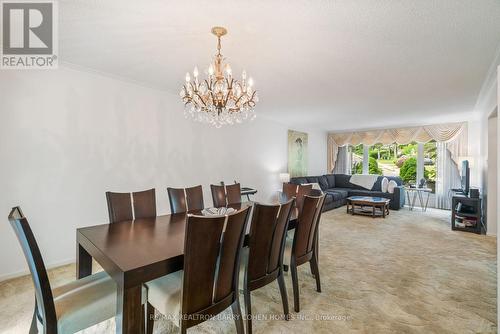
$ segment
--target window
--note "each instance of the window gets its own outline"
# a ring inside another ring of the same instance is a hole
[[[349,145],[349,154],[351,163],[350,164],[350,170],[351,174],[362,174],[363,156],[363,144],[358,144],[360,145],[352,146],[354,145]]]
[[[391,144],[387,145],[381,144],[376,144],[368,148],[368,159],[369,163],[368,172],[370,174],[389,176],[400,176],[404,184],[418,184],[417,175],[422,175],[427,181],[427,186],[435,193],[436,173],[436,142],[432,141],[424,144],[418,144],[416,141],[408,144]],[[363,174],[363,156],[363,143],[355,146],[350,145],[348,151],[351,169],[350,170],[351,174]],[[419,157],[419,146],[422,153]],[[418,168],[421,168],[419,173]]]
[[[427,187],[432,189],[432,193],[435,193],[436,183],[436,168],[437,148],[435,140],[424,144],[424,177],[427,181]]]

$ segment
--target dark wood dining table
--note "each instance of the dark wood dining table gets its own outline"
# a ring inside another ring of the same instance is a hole
[[[138,219],[110,224],[105,224],[77,229],[77,277],[82,278],[92,274],[92,258],[96,260],[117,284],[116,333],[141,333],[144,313],[142,311],[142,295],[143,283],[183,269],[183,259],[185,232],[187,213],[166,214],[154,218]],[[291,216],[290,228],[294,228],[297,217],[296,208]],[[230,206],[236,209],[253,203],[244,203]],[[189,212],[197,215],[202,212]]]

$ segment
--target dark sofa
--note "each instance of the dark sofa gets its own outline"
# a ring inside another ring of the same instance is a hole
[[[290,182],[295,184],[318,183],[324,193],[326,194],[324,207],[324,211],[330,210],[346,204],[347,197],[352,196],[368,196],[388,198],[390,199],[390,209],[398,210],[404,206],[405,202],[405,194],[402,179],[397,177],[386,176],[389,181],[393,180],[398,184],[393,193],[385,193],[381,191],[381,183],[384,176],[379,176],[373,187],[369,190],[349,182],[351,175],[341,174],[326,174],[328,175],[316,176],[297,177],[291,178]]]

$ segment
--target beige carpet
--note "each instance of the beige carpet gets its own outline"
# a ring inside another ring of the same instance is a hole
[[[254,333],[261,333],[479,333],[496,333],[496,238],[450,231],[448,211],[433,210],[427,213],[411,212],[406,209],[392,212],[386,219],[347,215],[344,207],[324,214],[321,223],[320,252],[320,269],[323,293],[315,292],[315,282],[307,265],[301,267],[299,273],[302,309],[300,313],[292,313],[294,318],[290,321],[278,320],[266,320],[254,321]],[[29,276],[0,283],[0,333],[26,333],[31,319],[34,294]],[[253,313],[263,318],[279,317],[282,310],[277,284],[273,284],[253,293]],[[235,333],[234,322],[223,319],[214,319],[190,330],[190,332],[211,333]],[[53,287],[74,279],[74,264],[49,271]],[[83,333],[114,333],[114,320],[88,330]],[[156,322],[155,333],[177,332],[171,323],[163,320]],[[290,276],[286,275],[290,307],[293,311],[293,301]]]

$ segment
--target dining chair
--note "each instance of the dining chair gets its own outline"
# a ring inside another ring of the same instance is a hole
[[[248,241],[249,248],[242,267],[243,287],[246,314],[247,334],[252,332],[251,292],[267,285],[277,280],[280,291],[285,319],[289,320],[289,314],[288,301],[283,273],[283,255],[285,244],[286,234],[288,227],[291,211],[293,207],[294,200],[293,198],[283,204],[279,205],[265,205],[256,203],[253,210]]]
[[[167,190],[170,206],[170,210],[172,214],[184,212],[187,212],[187,208],[185,192],[184,188],[174,188],[168,187]]]
[[[300,212],[302,209],[304,201],[304,196],[309,195],[312,189],[312,184],[300,184],[302,185],[298,185],[296,199],[296,206]]]
[[[243,244],[249,216],[250,206],[227,216],[202,216],[188,215],[187,219],[184,246],[184,269],[146,283],[148,293],[147,324],[148,333],[152,333],[153,327],[151,321],[154,317],[155,310],[167,316],[177,317],[181,333],[186,333],[187,329],[207,320],[231,306],[238,334],[244,334],[243,321],[238,297],[240,256]]]
[[[14,207],[11,211],[8,218],[20,243],[29,267],[35,290],[35,306],[29,334],[38,333],[39,324],[43,333],[48,334],[64,334],[77,332],[111,318],[116,315],[116,284],[104,271],[69,283],[52,290],[41,253],[29,224],[19,207]]]
[[[227,203],[228,205],[233,204],[239,204],[242,202],[241,199],[241,190],[240,183],[233,183],[235,184],[226,185],[226,195]]]
[[[167,188],[167,193],[168,191],[171,213],[178,213],[190,211],[195,210],[202,210],[204,206],[203,194],[202,185],[192,187],[188,188]]]
[[[291,183],[287,182],[289,183],[283,183],[282,189],[282,193],[285,197],[290,199],[297,196],[297,191],[298,185]]]
[[[213,206],[216,207],[223,207],[227,205],[225,190],[225,186],[223,185],[212,185],[214,184],[210,185],[212,196],[213,202]]]
[[[157,216],[156,209],[156,202],[155,189],[153,189],[137,192],[132,193],[134,213],[135,219],[148,218],[153,218]]]
[[[149,218],[156,217],[157,214],[156,209],[156,202],[155,189],[129,193],[106,192],[106,196],[110,223],[113,223],[125,221],[129,221],[134,219]]]
[[[106,195],[109,217],[110,223],[133,220],[132,202],[130,193],[123,193],[111,192],[107,191]]]
[[[292,283],[294,298],[294,308],[295,312],[300,312],[299,297],[299,287],[298,282],[297,267],[301,265],[309,262],[316,282],[317,291],[321,293],[321,287],[317,256],[318,235],[319,237],[318,229],[320,217],[324,202],[325,195],[318,196],[314,197],[305,195],[302,209],[299,213],[298,220],[292,239],[287,239],[284,254],[289,261],[284,261],[290,264],[290,268],[292,279]]]
[[[187,206],[187,207],[189,211],[196,210],[200,210],[204,209],[203,190],[201,185],[197,185],[199,186],[190,187],[185,189],[186,194]]]

